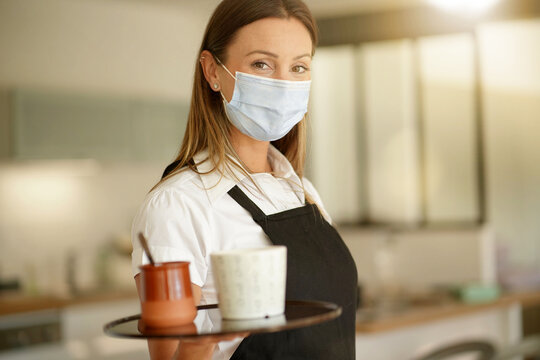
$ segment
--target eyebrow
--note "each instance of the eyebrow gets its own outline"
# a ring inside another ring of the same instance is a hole
[[[245,55],[248,56],[257,53],[263,54],[272,57],[277,58],[279,57],[277,54],[270,52],[262,50],[256,50],[252,51]],[[305,57],[310,57],[311,59],[311,54],[307,53],[300,55],[295,57],[293,60],[296,60]]]

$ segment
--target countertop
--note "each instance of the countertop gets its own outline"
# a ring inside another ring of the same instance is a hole
[[[506,307],[518,302],[523,308],[540,306],[540,289],[537,290],[526,292],[508,293],[493,301],[477,304],[467,304],[456,300],[448,301],[435,301],[431,303],[410,305],[391,311],[379,311],[372,308],[363,308],[358,311],[356,330],[358,334],[373,334],[427,323],[448,318],[470,314],[481,311]],[[66,298],[50,296],[0,295],[0,316],[50,309],[60,309],[70,306],[133,299],[137,299],[137,291],[133,290],[111,290],[94,292]]]
[[[412,305],[390,311],[382,311],[369,308],[359,309],[357,316],[357,323],[356,328],[357,334],[370,334],[383,332],[427,323],[448,318],[470,314],[481,311],[506,307],[519,302],[523,308],[540,306],[540,289],[534,291],[524,292],[508,293],[504,294],[496,300],[483,303],[471,304],[460,302],[456,300],[451,300],[422,305]]]
[[[9,315],[20,313],[53,309],[59,309],[70,306],[95,303],[133,299],[137,299],[137,294],[135,289],[130,290],[126,289],[120,290],[103,290],[90,292],[68,297],[50,296],[33,296],[18,294],[6,294],[0,296],[0,316]]]

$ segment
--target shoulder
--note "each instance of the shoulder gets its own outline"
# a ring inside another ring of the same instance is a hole
[[[206,210],[210,208],[210,203],[199,174],[191,170],[187,169],[165,180],[149,193],[145,197],[134,220],[137,221],[150,221],[154,223],[162,223],[171,220],[178,221],[190,219],[193,214],[207,213]],[[198,216],[198,221],[202,221],[204,217]]]
[[[208,198],[202,181],[200,175],[190,169],[186,169],[165,180],[149,193],[147,195],[145,199],[145,203],[154,204],[154,205],[170,201],[179,202],[186,201],[204,204],[208,203]]]
[[[212,213],[209,201],[201,182],[199,174],[189,170],[185,170],[162,182],[146,196],[133,220],[131,234],[133,249],[132,257],[133,273],[137,274],[139,265],[147,263],[137,238],[139,232],[144,233],[156,261],[191,261],[190,270],[192,277],[192,282],[200,286],[204,283],[206,276],[206,264],[205,257],[209,247],[208,241],[213,238],[210,224],[212,220]]]

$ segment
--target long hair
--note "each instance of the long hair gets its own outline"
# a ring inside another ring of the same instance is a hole
[[[300,21],[306,28],[311,36],[313,53],[318,41],[317,30],[315,21],[307,6],[300,0],[223,0],[216,8],[207,25],[196,63],[191,101],[186,130],[176,161],[177,165],[169,174],[154,186],[154,188],[166,179],[187,168],[197,172],[196,165],[193,161],[194,155],[204,149],[208,150],[209,158],[213,163],[213,168],[210,172],[219,171],[223,177],[225,171],[231,174],[231,165],[248,175],[229,140],[228,134],[232,125],[226,116],[220,93],[212,91],[205,78],[199,58],[202,51],[207,50],[222,62],[226,62],[226,50],[240,28],[258,20],[271,17],[285,19],[294,18]],[[306,116],[286,136],[272,143],[289,161],[299,177],[303,177],[306,151]],[[307,202],[312,202],[310,198],[306,197]],[[231,162],[229,156],[236,160]]]

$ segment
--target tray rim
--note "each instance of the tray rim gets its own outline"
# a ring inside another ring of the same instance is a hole
[[[268,333],[280,331],[296,329],[321,323],[332,320],[338,317],[342,314],[342,307],[334,303],[322,301],[300,300],[286,300],[286,310],[288,306],[314,306],[329,310],[325,313],[311,316],[307,318],[295,319],[290,321],[287,328],[283,330],[283,325],[276,325],[263,328],[259,328],[251,330],[226,330],[218,333],[198,334],[130,334],[120,334],[112,331],[113,327],[124,323],[141,319],[141,314],[133,315],[117,319],[107,323],[103,327],[104,333],[109,336],[127,339],[174,338],[174,339],[187,338],[202,338],[207,336],[224,335],[243,334],[247,333],[251,334]],[[218,304],[197,305],[197,311],[218,308]]]

